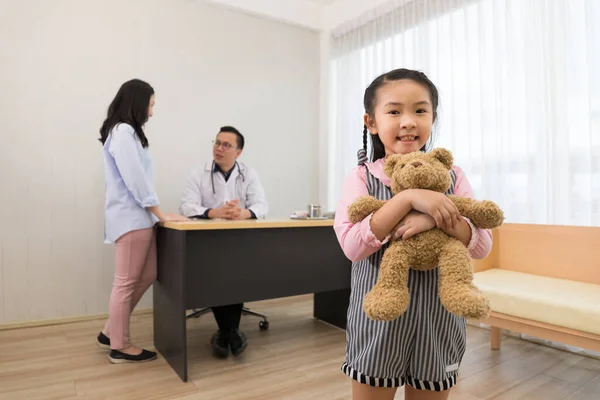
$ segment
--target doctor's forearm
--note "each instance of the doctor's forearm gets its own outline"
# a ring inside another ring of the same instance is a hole
[[[180,208],[181,214],[187,217],[197,217],[202,215],[206,213],[207,208],[202,206],[202,205],[195,202],[184,201],[180,206]]]

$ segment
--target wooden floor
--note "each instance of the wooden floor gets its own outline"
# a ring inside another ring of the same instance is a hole
[[[106,351],[95,347],[95,337],[102,326],[102,321],[83,322],[57,326],[0,331],[0,399],[123,399],[248,400],[253,399],[280,400],[335,400],[350,399],[350,381],[340,371],[345,342],[344,332],[311,319],[312,303],[310,296],[247,304],[252,308],[269,314],[270,329],[265,332],[258,331],[258,318],[243,316],[242,327],[249,337],[249,347],[240,359],[217,360],[211,357],[208,342],[216,327],[212,315],[208,314],[188,323],[188,335],[190,362],[190,382],[183,383],[160,356],[158,361],[137,365],[110,365]],[[484,399],[507,400],[600,400],[600,361],[510,338],[505,339],[502,350],[496,353],[489,350],[487,331],[469,326],[467,352],[461,370],[460,381],[449,397],[454,400],[479,400]],[[133,316],[132,337],[135,344],[152,347],[152,315]],[[396,399],[404,399],[403,391],[399,390]]]

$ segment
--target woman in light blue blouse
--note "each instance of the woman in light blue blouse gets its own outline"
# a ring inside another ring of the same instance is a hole
[[[156,279],[157,271],[155,223],[159,221],[184,221],[188,218],[175,214],[163,214],[159,206],[159,200],[155,192],[152,163],[148,147],[149,143],[143,129],[146,122],[153,115],[154,97],[154,90],[148,83],[135,79],[123,84],[108,109],[107,117],[100,130],[100,140],[104,148],[105,190],[105,243],[116,243],[115,277],[109,304],[109,317],[104,329],[97,337],[99,346],[111,349],[109,358],[112,363],[137,362],[149,361],[156,358],[156,353],[134,346],[130,342],[129,327],[131,313],[145,292]]]

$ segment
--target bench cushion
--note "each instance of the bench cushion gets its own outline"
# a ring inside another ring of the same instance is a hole
[[[474,282],[489,299],[493,311],[513,316],[595,334],[600,334],[600,285],[579,282],[546,277],[494,268],[489,270],[475,273]]]

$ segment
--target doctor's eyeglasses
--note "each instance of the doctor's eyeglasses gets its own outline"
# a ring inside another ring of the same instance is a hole
[[[226,151],[231,149],[235,147],[231,144],[227,142],[222,142],[218,140],[214,140],[212,141],[214,148],[222,147]]]

